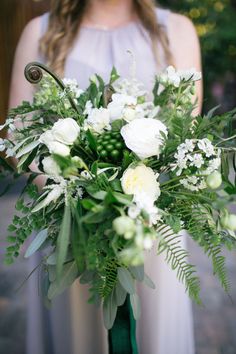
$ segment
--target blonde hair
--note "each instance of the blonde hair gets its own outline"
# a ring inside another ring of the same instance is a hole
[[[72,47],[77,34],[85,12],[88,0],[51,0],[51,10],[48,29],[47,31],[40,41],[40,51],[44,56],[50,68],[62,76],[64,72],[64,68],[67,55]],[[157,61],[158,61],[157,44],[158,40],[162,47],[167,63],[172,63],[172,57],[166,32],[158,23],[155,10],[155,4],[154,0],[134,0],[135,9],[140,20],[145,28],[149,32],[153,47],[153,51]]]

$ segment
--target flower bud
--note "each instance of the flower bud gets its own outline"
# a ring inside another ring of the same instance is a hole
[[[232,231],[236,231],[236,215],[232,214],[228,214],[228,215],[223,216],[220,221],[222,226],[227,229],[228,229]]]
[[[212,189],[217,189],[222,183],[222,178],[221,174],[217,171],[215,171],[209,175],[206,180],[207,186]]]
[[[113,227],[117,234],[119,235],[123,235],[128,236],[129,239],[130,237],[130,233],[133,233],[135,230],[135,225],[134,220],[126,216],[120,216],[113,221]]]

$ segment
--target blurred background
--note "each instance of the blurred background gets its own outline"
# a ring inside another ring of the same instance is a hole
[[[223,112],[231,109],[236,106],[236,0],[160,0],[158,5],[186,15],[194,22],[201,42],[202,50],[204,81],[204,113],[215,105],[220,105],[219,111]],[[205,307],[194,306],[194,322],[196,345],[196,354],[236,354],[236,284],[235,280],[236,270],[236,252],[229,253],[225,252],[232,289],[231,293],[232,301],[224,294],[217,281],[213,276],[210,264],[199,248],[190,241],[189,246],[192,262],[197,264],[202,286],[202,297]],[[28,275],[29,269],[27,262],[22,257],[12,266],[8,267],[1,265],[5,246],[4,240],[7,235],[7,226],[10,222],[10,217],[13,213],[18,188],[17,184],[7,195],[0,199],[0,240],[1,244],[0,265],[0,354],[25,354],[27,284],[17,292],[16,290]],[[11,70],[15,48],[24,25],[31,19],[49,10],[49,0],[0,0],[0,41],[1,45],[0,66],[0,124],[6,119],[9,85]]]

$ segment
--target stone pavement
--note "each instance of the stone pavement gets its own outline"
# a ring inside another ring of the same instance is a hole
[[[193,306],[196,347],[196,354],[236,354],[236,284],[235,280],[236,272],[236,252],[233,253],[225,252],[227,259],[228,270],[232,288],[231,295],[233,303],[231,301],[220,287],[216,279],[212,275],[211,265],[200,249],[192,241],[188,243],[191,254],[191,261],[198,265],[199,274],[201,279],[202,293],[202,297],[205,307]],[[2,259],[5,245],[4,240],[6,233],[6,229],[14,210],[15,194],[8,194],[8,197],[0,199],[0,262],[0,354],[25,354],[26,317],[27,295],[26,286],[16,293],[17,287],[21,284],[26,277],[29,271],[27,265],[27,261],[21,256],[13,266],[7,267],[2,265]]]

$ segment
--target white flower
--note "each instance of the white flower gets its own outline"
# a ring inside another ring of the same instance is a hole
[[[188,81],[197,81],[201,79],[202,77],[201,72],[197,72],[195,67],[190,69],[184,70],[178,70],[177,73],[179,76],[181,80]]]
[[[44,171],[46,174],[56,176],[60,175],[61,170],[60,169],[60,168],[54,159],[50,156],[45,158],[44,158],[42,162]]]
[[[157,176],[151,168],[141,164],[133,168],[131,166],[125,171],[121,179],[122,188],[125,194],[134,195],[136,199],[139,197],[142,199],[146,198],[153,202],[160,196],[160,189],[159,184],[157,181]]]
[[[146,250],[151,250],[153,246],[153,240],[150,236],[146,236],[143,240],[143,248]]]
[[[75,142],[78,137],[80,132],[80,128],[76,121],[74,119],[70,118],[67,118],[63,119],[59,119],[53,126],[51,130],[54,140],[55,140],[62,143],[66,145],[71,145]]]
[[[201,150],[205,153],[206,157],[210,157],[214,155],[215,155],[215,151],[214,147],[209,139],[205,138],[205,139],[198,140],[198,143],[197,144],[200,150]]]
[[[81,88],[80,90],[79,87],[78,83],[76,79],[69,79],[65,78],[62,80],[66,87],[67,86],[70,90],[73,93],[77,99],[78,97],[79,99],[80,95],[84,92]]]
[[[159,82],[165,86],[172,85],[176,87],[179,87],[180,83],[180,77],[173,66],[168,66],[165,72],[159,76]]]
[[[116,92],[122,94],[135,97],[141,97],[146,95],[148,93],[147,92],[144,88],[144,87],[143,83],[134,78],[131,79],[121,78],[120,79],[116,81],[113,85],[114,88]]]
[[[90,100],[86,102],[85,108],[83,114],[87,115],[91,114],[93,107],[93,105],[91,101]]]
[[[134,233],[135,229],[135,225],[134,220],[127,216],[121,216],[114,219],[113,223],[113,227],[115,231],[118,235],[123,235],[127,233],[128,232]]]
[[[110,122],[110,114],[108,109],[100,107],[99,109],[97,108],[93,108],[89,114],[88,117],[85,121],[85,129],[88,128],[92,128],[90,129],[97,133],[100,134],[105,130],[109,130],[111,129]]]
[[[201,154],[197,153],[197,154],[192,155],[194,156],[189,156],[189,160],[191,161],[190,166],[194,166],[198,168],[199,168],[204,164],[204,160]]]
[[[109,110],[110,114],[110,118],[111,122],[118,119],[122,119],[124,116],[124,111],[123,113],[124,108],[128,106],[128,107],[131,106],[131,108],[135,108],[135,107],[137,103],[137,98],[124,94],[116,93],[112,95],[112,101],[108,104],[107,109]]]
[[[141,210],[137,205],[133,205],[129,207],[128,210],[128,216],[133,219],[136,219],[139,215],[141,211]]]
[[[39,139],[39,140],[41,143],[46,145],[46,146],[50,143],[54,141],[54,138],[51,130],[48,130],[42,134],[41,135]]]
[[[49,142],[47,145],[48,148],[50,153],[52,154],[56,154],[65,157],[70,155],[70,150],[69,146],[56,141],[51,141],[53,142]]]
[[[144,159],[153,156],[159,156],[161,147],[164,143],[162,134],[167,135],[167,129],[165,125],[160,121],[155,119],[147,118],[141,119],[136,119],[121,128],[121,134],[125,142],[126,146],[136,154],[140,159]]]
[[[45,206],[49,204],[53,201],[54,203],[64,192],[64,188],[60,185],[54,185],[52,190],[49,193],[45,199],[45,204],[44,204]]]

